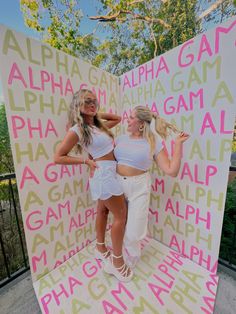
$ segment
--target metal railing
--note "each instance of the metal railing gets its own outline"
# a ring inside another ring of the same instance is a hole
[[[28,270],[29,268],[25,239],[19,201],[18,197],[18,193],[16,185],[15,174],[8,174],[0,175],[0,247],[1,251],[0,258],[0,288],[17,277]]]
[[[0,288],[20,275],[28,270],[29,266],[25,241],[22,219],[15,178],[15,173],[10,174],[0,175],[0,247],[1,251],[0,258]],[[230,239],[227,239],[228,247],[223,240],[224,232],[224,228],[228,230],[227,224],[227,211],[225,214],[222,232],[221,246],[219,263],[229,268],[234,271],[236,271],[236,203],[234,209],[230,210],[234,213],[233,229],[231,233],[226,234]],[[230,167],[230,171],[236,172],[236,167]],[[222,252],[222,245],[226,245],[226,246]]]

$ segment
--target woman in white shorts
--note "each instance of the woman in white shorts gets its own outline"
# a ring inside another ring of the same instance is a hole
[[[98,111],[99,106],[96,97],[90,90],[82,89],[74,94],[70,107],[69,118],[69,124],[71,127],[62,142],[58,147],[54,159],[55,163],[62,164],[86,164],[90,169],[90,189],[93,200],[98,200],[98,210],[96,220],[96,231],[97,239],[95,251],[96,257],[106,262],[104,270],[113,275],[120,281],[128,282],[132,279],[133,273],[131,269],[124,263],[122,252],[122,247],[126,221],[127,209],[123,193],[122,188],[117,178],[116,169],[116,163],[113,152],[114,146],[113,135],[109,129],[120,122],[120,117],[114,114],[104,113],[99,116]],[[113,250],[113,254],[110,254],[105,244],[105,234],[107,222],[107,211],[111,211],[113,215],[114,219],[111,230],[111,235]],[[82,149],[92,156],[93,159],[85,158],[81,155],[77,157],[73,157],[68,154],[76,144],[81,154]],[[107,121],[102,122],[101,118]]]
[[[160,168],[168,175],[175,177],[179,172],[181,160],[181,148],[183,143],[188,139],[189,135],[182,132],[177,136],[175,143],[175,150],[172,158],[170,161],[160,141],[157,137],[151,130],[150,125],[153,118],[155,119],[155,131],[165,140],[170,131],[178,132],[177,128],[152,112],[147,107],[141,106],[136,106],[132,112],[128,120],[128,126],[127,131],[131,134],[119,136],[116,140],[115,145],[114,154],[118,164],[117,169],[118,177],[123,189],[128,205],[128,213],[124,241],[124,245],[128,256],[126,262],[132,269],[140,258],[141,253],[140,240],[144,238],[147,232],[149,204],[151,185],[151,180],[149,170],[154,159]]]

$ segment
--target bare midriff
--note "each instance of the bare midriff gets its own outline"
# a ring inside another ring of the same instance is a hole
[[[101,157],[94,159],[95,163],[97,161],[106,160],[110,160],[115,161],[115,156],[114,158],[113,149],[112,151],[105,155]]]
[[[128,166],[119,164],[117,166],[117,173],[122,176],[133,176],[140,175],[147,172],[147,171],[142,170]]]

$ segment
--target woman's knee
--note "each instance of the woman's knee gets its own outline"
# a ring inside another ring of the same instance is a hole
[[[114,222],[118,223],[125,227],[126,223],[126,214],[125,212],[123,213],[118,215],[114,215]]]

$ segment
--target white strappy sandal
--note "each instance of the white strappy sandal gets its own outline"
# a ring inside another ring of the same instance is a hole
[[[129,282],[132,278],[134,274],[132,270],[124,263],[123,265],[119,267],[115,267],[113,263],[113,258],[117,258],[116,259],[124,257],[122,256],[124,255],[118,256],[114,256],[116,255],[111,254],[111,258],[107,259],[103,269],[106,273],[113,275],[120,281],[125,282]],[[127,273],[130,272],[129,274]]]
[[[94,252],[95,258],[96,258],[103,261],[107,261],[107,260],[110,255],[110,251],[108,250],[105,252],[101,252],[98,250],[96,246],[95,245]],[[105,245],[105,243],[96,242],[96,245]]]

